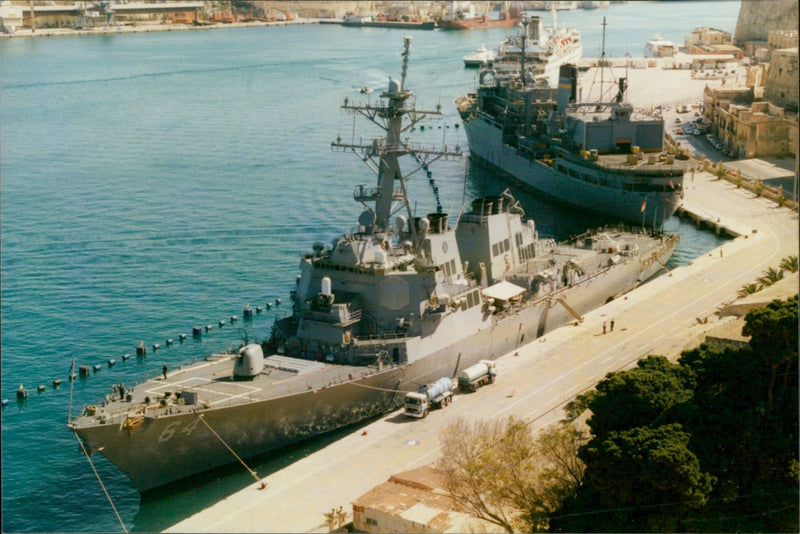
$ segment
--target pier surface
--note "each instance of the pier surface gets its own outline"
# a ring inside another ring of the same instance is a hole
[[[498,360],[498,381],[471,394],[458,394],[450,407],[435,411],[426,419],[409,419],[397,411],[265,478],[268,487],[260,491],[255,483],[212,506],[170,527],[166,532],[328,532],[323,514],[341,506],[351,512],[351,502],[395,473],[435,462],[439,453],[439,435],[445,427],[459,417],[478,419],[513,415],[530,422],[535,430],[563,418],[563,405],[593,386],[609,372],[627,368],[646,355],[657,354],[675,359],[684,349],[696,346],[715,325],[715,310],[735,300],[738,288],[755,280],[767,268],[776,267],[785,256],[798,254],[798,214],[705,172],[686,177],[684,208],[734,230],[740,237],[586,315],[580,324],[562,327]],[[602,322],[615,319],[615,330],[603,336]]]

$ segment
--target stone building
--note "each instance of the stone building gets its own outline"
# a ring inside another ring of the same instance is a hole
[[[798,68],[798,47],[784,49],[780,49],[773,51],[767,76],[764,96],[767,100],[792,112],[798,112]]]
[[[798,47],[798,30],[773,30],[768,32],[767,44],[769,51],[768,59],[771,58],[772,53],[778,50]]]
[[[732,33],[706,26],[697,28],[685,38],[685,47],[690,54],[732,54],[738,59],[742,59],[745,53],[739,48],[733,45],[732,40]]]
[[[785,109],[766,101],[754,101],[754,86],[733,88],[705,88],[705,116],[710,125],[709,130],[723,145],[725,150],[733,157],[741,159],[760,157],[796,157],[798,140],[798,122],[796,113],[787,113]]]
[[[357,498],[353,503],[353,530],[361,532],[371,533],[394,532],[420,533],[437,532],[504,532],[499,526],[468,515],[450,498],[444,488],[444,473],[434,468],[427,466],[392,475],[389,480]]]

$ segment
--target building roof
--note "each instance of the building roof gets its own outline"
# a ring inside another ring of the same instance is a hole
[[[427,530],[438,532],[501,532],[500,527],[469,515],[462,511],[454,500],[450,497],[445,489],[445,473],[431,466],[424,466],[392,475],[388,481],[374,488],[356,499],[352,504],[367,509],[379,510],[385,514],[396,516],[425,526]]]

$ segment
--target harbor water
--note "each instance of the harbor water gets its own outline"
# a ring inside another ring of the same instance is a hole
[[[335,138],[358,141],[361,131],[339,107],[345,99],[376,99],[391,75],[399,78],[403,31],[384,29],[355,29],[326,24],[215,30],[0,40],[0,101],[2,105],[2,178],[0,191],[2,284],[2,398],[11,401],[2,408],[2,531],[7,532],[94,532],[123,530],[67,423],[69,413],[101,400],[122,382],[127,388],[147,378],[240,343],[243,337],[264,339],[274,318],[286,312],[300,254],[353,228],[360,212],[351,195],[357,184],[373,185],[374,178],[355,157],[330,151]],[[418,95],[417,106],[427,109],[440,105],[445,116],[407,133],[415,143],[468,147],[452,99],[475,87],[476,72],[464,69],[461,58],[484,43],[494,47],[510,30],[497,29],[466,32],[414,31],[407,83]],[[734,31],[739,2],[617,4],[605,9],[559,13],[559,22],[582,31],[585,56],[599,56],[602,16],[607,18],[606,50],[608,54],[641,56],[644,43],[656,34],[679,43],[699,24]],[[91,459],[128,530],[159,531],[253,481],[236,465],[184,481],[141,499],[127,479],[99,454]],[[466,159],[430,166],[444,208],[454,220],[464,203],[478,195],[513,187],[480,168],[468,168]],[[552,205],[517,187],[513,190],[542,233],[562,239],[604,221]],[[684,264],[718,245],[720,238],[672,218],[665,227],[684,236],[671,265]],[[251,464],[263,477],[336,438],[335,434],[257,459]],[[436,209],[427,178],[410,184],[417,214]],[[73,360],[91,371],[69,384]],[[17,402],[15,392],[21,384],[30,391],[28,400]],[[249,319],[242,316],[246,305],[264,308]],[[140,342],[149,349],[145,358],[135,355]],[[214,327],[193,338],[193,326]]]

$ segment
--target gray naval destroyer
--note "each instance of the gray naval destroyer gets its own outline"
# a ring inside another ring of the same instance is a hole
[[[361,105],[344,101],[344,110],[364,117],[384,130],[384,135],[362,144],[332,143],[333,150],[357,153],[377,174],[377,186],[356,186],[353,198],[364,206],[355,232],[335,239],[329,246],[318,244],[300,259],[300,275],[292,292],[293,314],[275,321],[269,339],[262,343],[245,342],[236,352],[216,355],[147,382],[99,404],[84,407],[82,414],[67,423],[91,452],[100,452],[123,471],[141,492],[227,463],[268,451],[382,414],[402,405],[405,393],[444,376],[451,377],[482,359],[495,359],[629,290],[663,269],[679,238],[618,228],[602,228],[562,244],[538,236],[533,220],[523,221],[523,209],[510,193],[473,200],[454,229],[441,209],[424,217],[415,217],[406,191],[410,179],[438,159],[459,156],[458,149],[447,151],[415,146],[400,136],[423,118],[442,113],[417,109],[412,92],[405,87],[410,41],[406,37],[401,81],[391,80],[377,103]],[[399,160],[407,155],[412,165],[403,173]]]
[[[680,203],[687,164],[664,151],[664,120],[638,111],[625,101],[626,77],[617,79],[618,94],[612,98],[603,78],[606,63],[604,49],[600,59],[600,100],[593,102],[577,102],[577,66],[563,63],[560,67],[557,89],[538,82],[536,62],[526,62],[526,32],[520,36],[522,52],[519,68],[512,71],[491,65],[480,70],[477,91],[459,96],[455,101],[467,134],[471,157],[562,203],[608,216],[609,220],[657,226],[674,213]]]

